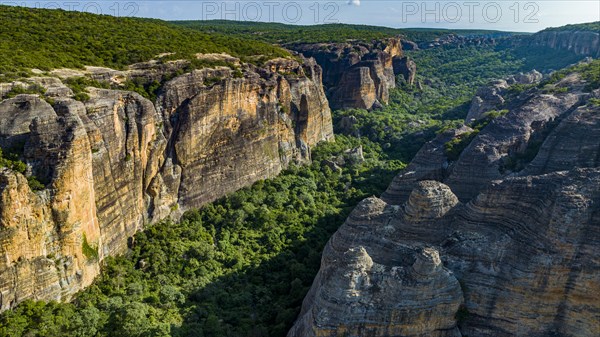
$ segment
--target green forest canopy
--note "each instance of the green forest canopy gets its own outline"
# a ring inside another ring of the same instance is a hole
[[[376,113],[359,109],[334,112],[335,122],[346,116],[356,116],[361,137],[337,133],[335,142],[322,144],[313,150],[313,164],[301,167],[293,166],[275,178],[259,182],[187,214],[178,224],[165,221],[137,234],[127,255],[105,259],[101,274],[92,286],[79,293],[73,303],[39,302],[25,301],[14,310],[0,314],[0,336],[275,336],[284,336],[298,314],[302,301],[318,269],[322,250],[329,237],[343,222],[356,203],[368,196],[381,194],[396,172],[408,162],[420,147],[441,129],[462,123],[466,115],[471,97],[477,87],[492,78],[499,78],[518,71],[530,70],[529,64],[540,65],[540,56],[487,46],[469,46],[465,48],[438,48],[409,52],[419,66],[417,78],[423,85],[422,89],[402,83],[390,93],[390,104]],[[176,28],[157,20],[121,19],[55,11],[51,13],[58,21],[61,15],[78,18],[73,21],[108,20],[115,23],[111,29],[127,32],[119,41],[132,41],[132,45],[122,44],[119,55],[127,58],[130,48],[138,58],[151,57],[163,51],[159,45],[147,45],[134,39],[151,38],[151,27],[167,35],[152,38],[164,39],[167,46],[178,46],[168,38],[191,34],[186,28]],[[58,55],[74,58],[63,62],[82,64],[112,55],[106,46],[80,45],[87,55],[77,55],[77,49],[63,41]],[[236,33],[231,23],[224,23],[222,33],[240,37],[222,41],[223,35],[196,32],[210,41],[201,48],[230,48],[232,54],[241,47],[230,41],[240,42],[246,33]],[[366,161],[334,170],[321,162],[359,145],[363,146]],[[45,22],[37,11],[0,8],[2,14]],[[547,66],[557,68],[572,59],[544,51]],[[38,33],[36,45],[52,45],[54,37],[49,33]],[[584,73],[589,83],[598,83],[597,63]],[[335,25],[322,32],[307,33],[306,38],[322,38],[341,26]],[[109,25],[104,25],[99,36],[110,37]],[[195,52],[195,46],[180,46],[182,53]],[[263,44],[252,42],[247,56]],[[81,36],[71,41],[94,43]],[[86,22],[80,22],[91,34],[96,34]],[[96,50],[106,52],[108,56],[97,56]],[[136,29],[150,29],[140,36]],[[3,49],[0,55],[16,55]],[[71,33],[58,32],[63,38]],[[17,22],[9,22],[9,26],[17,27]],[[36,57],[47,56],[41,50]],[[275,53],[282,50],[268,46]],[[24,59],[31,64],[40,61]],[[147,54],[135,54],[138,49]],[[50,63],[56,60],[40,58]],[[565,75],[557,72],[556,79]]]
[[[255,55],[264,55],[268,57],[288,57],[289,52],[267,43],[247,40],[215,33],[209,34],[173,25],[162,20],[118,17],[71,11],[26,8],[0,5],[0,61],[0,72],[5,78],[0,77],[0,82],[25,73],[32,68],[47,70],[64,67],[79,68],[88,65],[121,68],[137,62],[147,61],[162,53],[176,53],[186,59],[196,53],[219,53],[224,52],[243,59]]]
[[[600,33],[600,21],[596,21],[596,22],[585,23],[579,24],[572,24],[564,26],[558,27],[553,27],[543,30],[546,31],[592,31]]]
[[[306,26],[277,23],[220,20],[219,20],[209,20],[205,21],[172,21],[172,23],[204,32],[221,33],[240,37],[251,38],[266,42],[282,44],[298,42],[309,43],[344,42],[350,40],[372,40],[401,35],[410,41],[420,42],[431,41],[437,38],[451,34],[468,35],[507,36],[514,33],[486,30],[462,30],[428,29],[411,28],[407,29],[398,29],[386,27],[362,25],[342,24],[327,24]]]
[[[345,116],[356,116],[361,137],[343,134],[337,129],[335,142],[321,144],[312,151],[313,164],[301,167],[293,166],[275,178],[261,181],[187,214],[177,223],[164,221],[137,234],[127,255],[105,259],[101,274],[92,286],[79,293],[73,303],[40,302],[26,301],[16,308],[0,315],[0,336],[204,336],[208,337],[233,336],[283,337],[298,315],[302,301],[318,270],[322,250],[328,239],[343,222],[356,204],[365,197],[379,194],[387,187],[395,173],[409,161],[420,147],[441,129],[462,123],[468,110],[468,104],[476,88],[491,78],[502,77],[524,67],[523,61],[510,55],[510,51],[496,50],[491,46],[471,46],[466,48],[437,48],[410,52],[420,67],[418,80],[424,84],[422,90],[399,82],[399,89],[392,90],[389,105],[375,113],[359,109],[333,112],[336,123]],[[366,161],[333,170],[322,162],[358,145],[363,146]],[[589,79],[595,81],[598,74],[592,73]]]

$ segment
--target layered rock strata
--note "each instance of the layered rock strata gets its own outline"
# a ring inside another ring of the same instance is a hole
[[[21,145],[21,157],[27,164],[27,174],[35,176],[46,185],[41,191],[32,191],[24,175],[6,168],[0,169],[0,310],[6,310],[26,299],[67,300],[77,291],[90,284],[99,271],[100,261],[106,256],[122,253],[127,249],[127,239],[146,225],[169,217],[176,218],[187,209],[199,206],[258,180],[274,176],[290,163],[310,161],[310,148],[316,144],[333,138],[330,112],[321,81],[321,68],[312,60],[305,60],[303,64],[286,59],[268,61],[262,68],[244,64],[235,70],[228,67],[196,70],[170,80],[162,86],[155,103],[135,93],[108,89],[88,88],[89,100],[82,102],[71,99],[71,90],[52,90],[53,96],[21,95],[0,102],[0,145],[5,148]],[[38,78],[31,81],[59,88],[61,83],[57,78]],[[120,80],[129,73],[112,74],[105,69],[96,69],[94,74],[109,73],[108,80]]]
[[[575,72],[552,86],[566,90],[531,89],[516,97],[508,98],[503,105],[509,112],[492,120],[478,132],[454,163],[447,158],[445,145],[453,139],[473,134],[474,129],[467,126],[443,133],[422,148],[410,165],[398,175],[381,199],[373,197],[361,202],[327,244],[322,257],[321,267],[303,304],[301,313],[287,336],[362,336],[416,336],[597,336],[600,332],[598,321],[600,313],[600,166],[600,107],[597,103],[600,91],[584,89],[586,82]],[[512,161],[520,162],[523,167],[509,165]]]
[[[548,29],[535,34],[527,41],[532,47],[541,46],[548,47],[553,49],[570,51],[578,55],[594,57],[596,58],[600,57],[600,31],[582,30],[556,30]]]
[[[506,101],[505,96],[509,95],[509,89],[515,85],[531,85],[539,83],[542,79],[543,75],[534,69],[532,72],[511,76],[506,79],[498,80],[494,81],[487,86],[484,86],[478,89],[472,101],[466,120],[468,122],[475,120],[479,120],[485,117],[484,113],[494,110],[498,110],[502,108]]]

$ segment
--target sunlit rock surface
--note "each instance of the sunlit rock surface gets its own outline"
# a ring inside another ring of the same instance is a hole
[[[313,145],[333,138],[330,109],[321,82],[321,68],[311,59],[300,62],[284,59],[271,60],[262,68],[243,64],[237,72],[228,67],[197,70],[174,78],[165,84],[154,103],[136,93],[115,90],[88,88],[89,98],[85,103],[71,99],[72,92],[56,78],[37,78],[37,82],[53,91],[48,102],[37,95],[20,95],[0,102],[0,145],[4,148],[21,146],[29,172],[47,185],[42,191],[32,191],[24,175],[7,169],[0,170],[0,310],[6,310],[26,299],[49,300],[67,300],[77,291],[90,284],[99,271],[99,264],[103,257],[125,252],[128,238],[146,224],[169,218],[177,218],[187,209],[199,206],[261,179],[273,177],[291,162],[307,162]],[[94,78],[117,82],[124,76],[140,76],[147,73],[150,78],[165,70],[162,65],[139,65],[126,72],[97,68],[87,70]]]

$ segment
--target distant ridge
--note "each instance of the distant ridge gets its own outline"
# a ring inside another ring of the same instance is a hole
[[[262,41],[274,43],[291,43],[299,41],[306,43],[320,43],[343,42],[350,40],[372,40],[401,35],[409,40],[417,42],[427,42],[446,35],[452,34],[472,36],[508,36],[516,34],[526,34],[491,30],[457,30],[425,28],[401,28],[401,29],[377,26],[346,24],[327,24],[304,26],[275,23],[220,20],[208,20],[206,21],[171,21],[172,23],[205,32],[216,32],[236,36],[250,36]]]

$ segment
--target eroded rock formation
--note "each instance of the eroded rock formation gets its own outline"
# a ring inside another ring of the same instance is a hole
[[[321,268],[303,304],[301,313],[288,336],[362,336],[481,336],[597,336],[600,332],[598,317],[600,313],[600,196],[600,107],[597,103],[600,91],[584,89],[586,82],[575,72],[549,88],[532,88],[519,95],[508,97],[502,105],[509,112],[488,122],[454,162],[447,158],[445,145],[453,139],[473,134],[473,129],[467,126],[443,133],[422,148],[410,165],[398,175],[381,199],[373,197],[361,202],[327,244],[322,257]]]
[[[570,51],[578,55],[594,57],[596,58],[600,57],[600,32],[588,30],[550,30],[544,30],[533,35],[527,42],[532,46],[542,46],[560,50]]]
[[[422,42],[417,46],[422,49],[435,48],[442,46],[453,45],[453,46],[462,47],[460,48],[471,45],[477,46],[486,45],[496,45],[496,38],[502,38],[506,36],[510,36],[510,33],[504,33],[500,32],[484,35],[477,35],[477,34],[470,36],[464,35],[460,35],[452,33],[436,38],[432,41]]]
[[[417,68],[416,64],[410,57],[406,56],[401,58],[397,57],[393,59],[393,66],[395,74],[401,74],[403,79],[405,80],[408,85],[413,85],[415,80]]]
[[[69,97],[73,93],[55,78],[38,78],[31,81],[52,86],[50,103],[38,95],[20,95],[0,102],[0,146],[24,145],[22,157],[28,166],[28,171],[47,185],[40,191],[32,191],[24,175],[8,169],[0,169],[0,310],[5,310],[26,299],[65,300],[90,283],[99,272],[99,263],[104,257],[124,252],[127,248],[127,239],[146,224],[170,217],[176,218],[187,209],[199,206],[258,180],[274,176],[291,162],[303,162],[310,159],[310,148],[319,142],[333,139],[331,115],[321,82],[321,69],[312,59],[301,63],[284,59],[271,60],[262,68],[244,64],[236,71],[228,67],[195,70],[164,83],[155,104],[136,93],[88,87],[89,99],[84,104]],[[93,75],[116,81],[132,73],[95,69]]]
[[[402,43],[399,38],[391,38],[384,41],[344,43],[318,44],[294,44],[287,47],[300,53],[307,57],[313,57],[323,69],[323,82],[326,88],[331,106],[335,109],[348,108],[358,108],[369,109],[389,103],[389,90],[396,86],[395,75],[402,74],[408,83],[414,82],[416,67],[415,62],[407,58],[403,58]]]
[[[542,79],[543,75],[534,69],[532,72],[510,76],[506,79],[498,80],[494,81],[487,86],[484,86],[478,89],[472,101],[466,120],[468,122],[481,119],[485,117],[484,114],[493,110],[500,110],[506,101],[503,96],[507,95],[510,87],[514,85],[531,85],[539,83]]]

